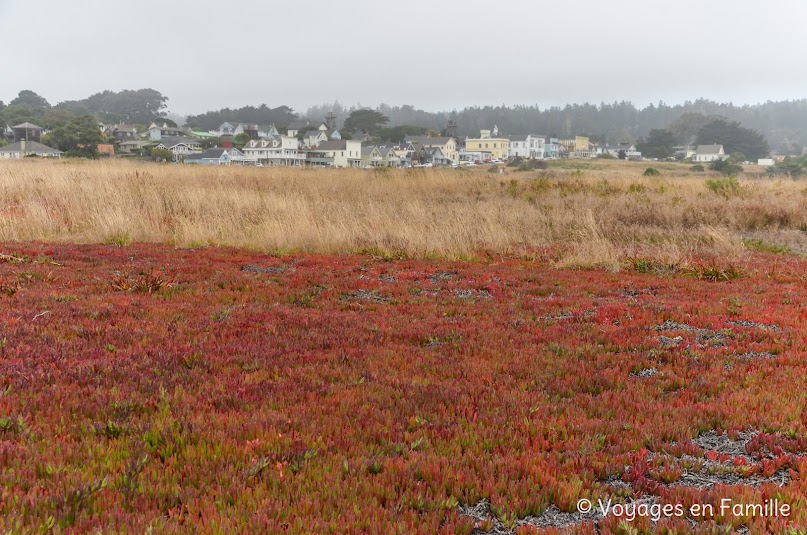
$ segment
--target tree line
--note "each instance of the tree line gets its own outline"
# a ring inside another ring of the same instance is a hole
[[[264,125],[274,124],[281,130],[302,117],[316,123],[332,112],[344,135],[350,136],[354,129],[374,134],[378,139],[396,141],[394,137],[402,134],[430,132],[443,133],[450,120],[457,124],[456,133],[459,137],[478,135],[479,130],[497,125],[503,134],[538,134],[561,138],[576,135],[586,135],[596,142],[615,144],[626,142],[644,144],[653,153],[652,145],[687,145],[707,138],[700,132],[707,124],[719,119],[725,123],[716,125],[723,133],[734,137],[717,139],[718,130],[709,142],[728,145],[749,156],[763,151],[765,141],[774,151],[799,155],[807,144],[807,99],[740,106],[700,99],[678,105],[668,105],[662,102],[641,108],[629,102],[571,104],[563,107],[513,106],[469,107],[461,110],[429,112],[410,105],[392,106],[383,104],[374,108],[358,105],[348,107],[336,102],[313,106],[301,114],[286,105],[274,106],[264,104],[233,109],[225,108],[187,117],[186,125],[203,130],[214,130],[227,120]],[[78,117],[89,116],[107,123],[121,122],[144,126],[155,120],[165,120],[168,98],[153,89],[105,91],[77,101],[67,101],[52,105],[44,98],[30,90],[21,91],[7,106],[0,102],[0,124],[12,125],[28,121],[53,131]],[[759,134],[735,143],[738,126]],[[660,131],[671,134],[673,138],[659,139]],[[367,119],[382,119],[368,125]],[[376,112],[377,116],[367,115],[368,111]]]

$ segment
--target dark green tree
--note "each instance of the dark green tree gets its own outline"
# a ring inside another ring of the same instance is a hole
[[[150,155],[153,160],[157,162],[169,162],[174,160],[174,154],[170,151],[166,149],[153,149],[150,151]]]
[[[297,120],[297,116],[291,108],[285,105],[270,109],[265,103],[259,106],[247,106],[237,109],[226,108],[186,118],[186,125],[195,128],[205,130],[212,130],[217,128],[225,122],[239,122],[267,126],[274,124],[282,134],[288,125]]]
[[[46,129],[51,130],[61,127],[76,117],[76,115],[67,110],[56,108],[51,108],[44,112],[39,120],[39,125]]]
[[[250,135],[245,132],[236,135],[233,141],[233,145],[240,150],[251,140]]]
[[[649,158],[655,158],[662,159],[674,156],[675,139],[673,135],[669,130],[657,129],[652,129],[646,139],[638,143],[637,148],[641,151],[643,156]]]
[[[388,128],[382,128],[378,129],[375,135],[380,141],[395,142],[399,142],[404,140],[406,136],[413,135],[425,135],[428,130],[427,128],[408,125],[399,126]]]
[[[752,161],[767,157],[770,153],[770,147],[764,137],[758,132],[742,127],[739,122],[732,122],[721,119],[715,119],[704,126],[698,133],[697,141],[698,145],[711,144],[722,144],[727,155],[738,152],[743,154]]]
[[[746,155],[741,152],[734,152],[730,154],[729,161],[732,163],[738,164],[748,160],[746,156]]]
[[[92,114],[104,122],[122,122],[130,124],[148,124],[156,118],[164,117],[168,99],[159,92],[153,89],[141,89],[139,90],[126,90],[118,92],[104,91],[93,95],[83,100],[62,102],[57,107],[77,114]]]
[[[344,126],[344,130],[351,132],[359,131],[367,134],[374,135],[389,122],[389,118],[383,114],[377,111],[369,109],[360,109],[352,112],[346,120]]]
[[[31,90],[24,90],[19,92],[18,96],[9,103],[9,107],[19,108],[28,110],[36,114],[43,112],[51,107],[47,100]]]
[[[711,163],[709,167],[711,170],[719,172],[724,175],[729,176],[736,175],[743,172],[742,166],[733,163],[728,160],[716,160]]]
[[[50,133],[47,139],[47,143],[71,156],[94,158],[98,155],[97,145],[103,142],[103,136],[98,127],[96,118],[89,115],[84,115],[73,118]]]
[[[685,112],[667,128],[673,135],[677,143],[683,145],[691,145],[696,142],[698,134],[703,127],[716,118],[707,116],[700,113]]]
[[[221,146],[222,142],[220,138],[216,137],[214,138],[205,138],[200,140],[200,144],[202,148],[207,149]]]

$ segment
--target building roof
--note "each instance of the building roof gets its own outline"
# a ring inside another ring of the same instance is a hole
[[[140,147],[145,146],[151,144],[151,141],[141,140],[128,140],[130,141],[125,141],[118,144],[122,147],[133,146]]]
[[[520,134],[516,135],[512,135],[504,136],[508,139],[512,142],[512,141],[516,141],[520,142],[522,141],[526,141],[529,136],[528,134]]]
[[[216,159],[220,159],[223,154],[229,150],[222,148],[212,148],[205,151],[206,152],[196,153],[188,156],[184,159],[187,160]]]
[[[347,150],[347,140],[331,140],[329,141],[324,141],[319,144],[316,149],[318,151],[328,151]]]
[[[377,147],[373,145],[368,145],[370,146],[363,146],[361,150],[361,153],[362,157],[371,155],[372,153],[376,151]]]
[[[320,135],[322,131],[318,130],[309,130],[304,134],[304,138],[315,137],[319,136]]]
[[[50,154],[62,154],[62,152],[58,150],[34,141],[26,141],[25,154],[37,153]],[[0,147],[0,153],[9,153],[22,152],[22,141]]]
[[[43,128],[28,122],[26,122],[19,125],[12,127],[14,129],[37,129],[41,130]]]
[[[163,126],[155,125],[151,126],[148,130],[158,129],[162,131],[175,131],[179,132],[183,131],[182,128],[178,127],[174,127],[164,124]]]
[[[699,145],[696,150],[696,154],[701,155],[719,154],[722,149],[723,151],[723,146],[715,144],[713,145]]]
[[[158,145],[161,144],[169,148],[180,144],[193,145],[197,145],[199,144],[198,140],[182,137],[164,137],[157,142]]]
[[[410,135],[405,137],[405,142],[408,143],[412,142],[415,143],[419,143],[422,145],[427,146],[444,145],[454,138],[448,137],[438,137],[420,136]]]

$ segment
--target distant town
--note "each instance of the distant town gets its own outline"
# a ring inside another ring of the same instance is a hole
[[[516,159],[537,160],[610,158],[641,161],[644,157],[634,144],[613,145],[593,143],[586,135],[562,139],[537,134],[509,135],[501,133],[497,127],[481,130],[478,137],[460,138],[454,135],[409,135],[399,142],[372,143],[369,135],[354,131],[348,140],[340,132],[331,115],[321,122],[299,121],[287,125],[282,132],[274,125],[263,126],[238,122],[225,122],[215,131],[199,131],[156,120],[142,133],[134,125],[98,123],[98,127],[107,142],[98,144],[98,154],[107,157],[139,157],[156,154],[164,161],[200,165],[289,166],[316,166],[342,168],[403,168],[494,164]],[[2,134],[11,142],[0,149],[0,158],[13,159],[28,157],[61,158],[64,152],[43,144],[42,139],[47,133],[43,128],[30,122],[6,127]],[[721,144],[676,147],[676,159],[702,163],[708,163],[729,158]],[[765,158],[753,163],[774,165],[774,158]],[[445,130],[450,134],[457,128],[449,122]],[[207,146],[212,139],[216,146]]]
[[[448,113],[425,112],[411,106],[345,107],[336,102],[314,107],[301,114],[286,106],[247,106],[237,109],[225,108],[185,117],[167,113],[167,97],[153,89],[104,91],[82,100],[52,104],[32,90],[22,90],[9,104],[0,103],[0,159],[43,158],[107,158],[155,161],[189,165],[216,165],[359,168],[455,167],[518,162],[569,159],[606,159],[689,162],[693,164],[760,165],[784,169],[793,160],[804,161],[807,130],[800,118],[807,102],[768,103],[741,108],[700,100],[675,106],[660,105],[637,109],[629,103],[571,105],[563,108],[540,109],[536,106],[468,108]]]

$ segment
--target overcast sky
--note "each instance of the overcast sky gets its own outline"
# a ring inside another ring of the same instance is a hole
[[[639,106],[662,101],[672,104],[703,97],[716,100],[751,103],[807,97],[807,0],[679,0],[667,3],[644,0],[575,0],[460,0],[239,0],[139,0],[131,3],[102,0],[0,0],[0,36],[4,51],[0,71],[0,100],[11,101],[21,89],[32,89],[53,102],[80,99],[103,90],[154,88],[170,98],[169,109],[181,115],[250,104],[287,105],[304,112],[309,106],[337,100],[346,105],[409,104],[432,111],[490,104],[536,104],[542,107],[572,103],[630,100]]]

